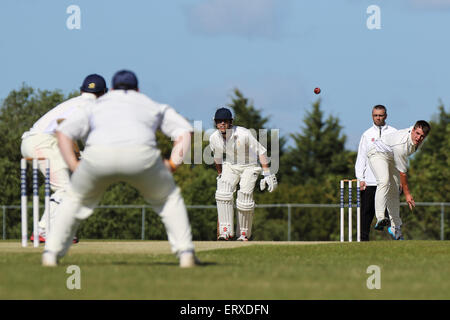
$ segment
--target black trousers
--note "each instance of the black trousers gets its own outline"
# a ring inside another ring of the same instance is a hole
[[[366,186],[365,190],[360,191],[361,203],[361,241],[369,241],[369,236],[372,222],[375,215],[375,195],[377,187],[375,186]],[[387,208],[385,212],[385,217],[389,219]]]

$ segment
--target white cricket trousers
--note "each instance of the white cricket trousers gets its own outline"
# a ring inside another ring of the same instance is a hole
[[[229,182],[233,187],[234,190],[239,182],[239,190],[246,193],[253,193],[255,186],[257,180],[262,171],[261,167],[255,164],[243,165],[224,163],[222,167],[222,174],[221,178]]]
[[[54,135],[40,133],[38,134],[24,134],[23,138],[22,138],[21,151],[23,157],[38,158],[48,158],[50,163],[50,187],[52,191],[50,206],[51,225],[54,219],[54,215],[58,205],[61,201],[64,194],[70,183],[70,171],[61,154],[59,149],[57,140]],[[39,223],[40,228],[45,229],[46,225],[46,218],[47,212],[44,212]],[[39,169],[45,176],[46,161],[42,160],[38,161]]]
[[[160,155],[160,151],[148,146],[113,147],[109,146],[92,146],[85,149],[83,157],[78,167],[72,175],[70,185],[56,213],[54,226],[51,227],[49,236],[45,244],[45,249],[55,253],[60,257],[65,255],[71,244],[79,223],[91,215],[95,206],[99,203],[103,194],[107,187],[116,182],[122,181],[130,184],[138,190],[160,216],[165,227],[172,252],[176,253],[187,250],[195,250],[192,241],[191,229],[186,208],[179,189],[175,184],[172,175],[165,166]]]
[[[252,227],[254,208],[253,192],[255,187],[255,184],[263,168],[255,164],[248,164],[244,165],[224,163],[222,167],[222,171],[221,180],[226,181],[229,185],[233,193],[239,182],[239,190],[237,196],[237,204],[238,218],[236,221],[236,235],[241,235],[245,230],[245,235],[249,238],[252,233]],[[229,208],[229,216],[223,216],[218,208],[219,225],[224,223],[230,225],[230,235],[234,236],[234,228],[233,223],[234,217],[232,205],[230,201]],[[245,207],[240,207],[240,203]]]
[[[367,154],[370,166],[377,181],[377,187],[375,195],[375,212],[377,220],[380,220],[384,218],[385,209],[387,208],[390,216],[391,224],[394,227],[400,227],[402,223],[399,212],[400,209],[399,190],[400,185],[399,172],[395,166],[394,159],[387,154],[388,153],[378,152],[372,148]]]

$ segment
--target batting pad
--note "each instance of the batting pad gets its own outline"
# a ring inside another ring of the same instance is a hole
[[[234,224],[233,199],[233,186],[229,182],[219,179],[218,184],[218,188],[215,195],[216,199],[218,215],[219,225],[219,234],[227,234],[231,236],[234,236],[233,226]]]
[[[245,211],[253,211],[254,207],[255,207],[255,203],[253,200],[253,193],[246,193],[239,190],[237,193],[237,197],[236,204],[238,210]]]
[[[253,193],[245,193],[238,190],[236,204],[238,211],[238,219],[239,233],[245,237],[250,238],[251,234],[253,217],[253,213],[255,205],[255,203],[253,200]]]

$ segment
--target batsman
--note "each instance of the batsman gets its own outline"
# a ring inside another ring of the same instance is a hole
[[[260,183],[261,190],[267,188],[270,193],[277,187],[277,180],[275,174],[271,173],[268,164],[267,149],[258,142],[249,129],[239,126],[233,126],[233,119],[231,111],[226,108],[219,108],[216,112],[214,118],[216,129],[209,139],[211,149],[214,156],[214,160],[218,174],[217,181],[217,190],[215,194],[218,214],[218,240],[226,241],[234,238],[234,209],[233,205],[234,193],[239,183],[239,189],[237,190],[236,205],[238,216],[236,228],[237,241],[248,241],[252,234],[252,225],[255,203],[253,197],[253,193],[258,177],[262,172],[263,178]]]

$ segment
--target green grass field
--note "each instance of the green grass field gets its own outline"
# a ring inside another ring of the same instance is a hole
[[[0,299],[96,299],[217,300],[253,300],[280,299],[289,300],[320,299],[450,299],[450,241],[377,241],[365,243],[261,242],[195,242],[197,254],[203,263],[201,267],[190,269],[180,269],[176,257],[170,253],[168,243],[164,241],[83,241],[73,246],[57,268],[45,268],[39,265],[43,246],[36,248],[21,248],[19,241],[0,241]],[[71,275],[65,272],[70,265],[78,265],[81,270],[81,289],[69,290],[65,284]],[[366,273],[369,265],[378,265],[381,270],[381,289],[368,289],[366,283],[371,274]]]

